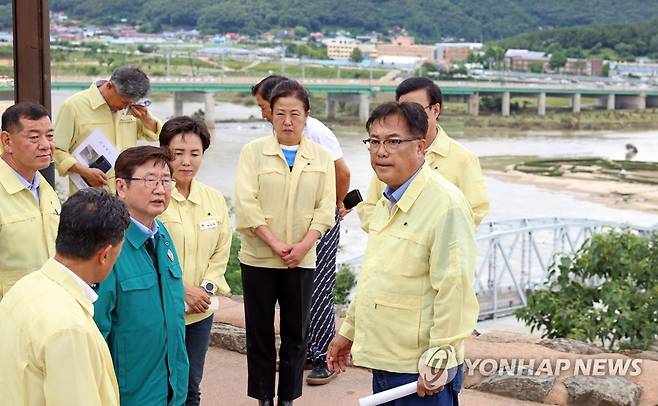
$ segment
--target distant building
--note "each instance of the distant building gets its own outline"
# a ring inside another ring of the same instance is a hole
[[[436,43],[437,58],[439,63],[448,65],[460,62],[466,62],[468,58],[469,53],[475,50],[479,50],[484,46],[480,43]]]
[[[550,57],[543,52],[530,51],[525,49],[508,49],[505,54],[504,61],[506,70],[525,72],[531,71],[529,65],[533,63],[538,63],[542,65],[542,71],[548,71],[548,64]]]
[[[611,64],[610,72],[612,76],[618,76],[625,77],[632,76],[644,78],[654,78],[658,77],[658,64],[654,61],[644,61],[646,62],[625,63],[627,62]]]
[[[508,49],[505,55],[505,66],[506,70],[525,72],[531,72],[530,66],[534,63],[541,64],[542,72],[548,72],[552,70],[549,65],[550,55],[543,52],[531,51],[523,49]],[[591,59],[567,58],[566,64],[557,71],[562,74],[585,76],[601,76],[603,67],[603,59]]]
[[[273,41],[275,37],[272,33],[268,31],[269,32],[265,32],[260,35],[260,39],[267,42],[271,42]]]
[[[377,44],[376,49],[378,58],[389,57],[397,57],[414,58],[419,61],[437,62],[437,51],[435,46],[427,45],[416,45],[413,37],[401,35],[397,37],[389,44]]]
[[[321,42],[323,39],[324,41],[324,34],[320,32],[314,32],[309,34],[309,38],[316,41]]]
[[[603,60],[601,59],[588,59],[568,58],[566,63],[564,67],[560,69],[560,73],[567,74],[583,76],[602,76]]]
[[[349,37],[342,36],[338,37],[326,39],[322,42],[327,46],[327,54],[331,60],[341,60],[345,61],[350,60],[354,48],[359,48],[361,51],[365,59],[372,59],[376,56],[375,54],[376,48],[374,44],[365,44],[361,43],[355,39]]]

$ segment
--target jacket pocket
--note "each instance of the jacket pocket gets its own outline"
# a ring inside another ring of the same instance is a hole
[[[368,336],[369,346],[369,351],[384,357],[391,357],[388,359],[401,359],[406,360],[410,355],[417,356],[419,345],[419,339],[421,312],[421,298],[414,296],[387,294],[381,294],[374,297],[373,305],[370,311],[368,323],[371,332]]]
[[[176,266],[170,265],[168,267],[170,275],[174,278],[176,279],[180,279],[182,276],[182,272],[180,268]]]
[[[156,277],[154,273],[149,273],[127,279],[119,282],[122,290],[127,292],[132,291],[144,290],[152,288],[156,283]]]
[[[396,252],[386,258],[386,262],[390,265],[389,269],[395,269],[398,274],[403,277],[420,277],[428,274],[429,268],[429,259],[430,253],[428,247],[423,243],[422,239],[417,233],[410,230],[395,229],[388,232],[387,241],[393,240],[396,248]],[[407,294],[412,292],[403,292]]]

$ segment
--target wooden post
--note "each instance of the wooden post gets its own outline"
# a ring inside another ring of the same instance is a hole
[[[32,101],[42,104],[52,115],[51,100],[51,88],[49,42],[50,40],[48,0],[12,0],[13,10],[13,43],[14,65],[14,102]],[[54,163],[50,167],[41,171],[51,185],[55,187]]]

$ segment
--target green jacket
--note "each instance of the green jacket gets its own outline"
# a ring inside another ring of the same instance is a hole
[[[174,395],[167,405],[174,406],[182,405],[185,401],[187,394],[189,364],[185,347],[184,296],[182,273],[172,240],[164,226],[158,222],[159,228],[154,240],[158,266],[157,273],[144,244],[149,237],[132,222],[128,228],[121,253],[111,273],[98,289],[99,298],[95,303],[94,318],[99,329],[107,341],[112,357],[119,387],[121,406],[166,405],[170,385]]]

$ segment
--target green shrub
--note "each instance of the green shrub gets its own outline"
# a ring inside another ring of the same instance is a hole
[[[534,330],[544,329],[543,337],[553,338],[566,337],[592,342],[611,350],[632,348],[647,349],[658,335],[658,232],[646,238],[630,231],[620,232],[610,232],[594,235],[575,255],[558,257],[549,269],[549,281],[545,289],[539,290],[529,295],[527,307],[516,311],[517,318],[526,322]]]
[[[237,232],[234,232],[232,238],[229,260],[227,266],[225,274],[225,278],[228,284],[231,289],[231,293],[235,295],[242,295],[243,293],[240,265],[238,258],[238,254],[240,249],[240,240]]]
[[[347,304],[348,302],[349,295],[356,282],[356,277],[352,269],[352,266],[348,264],[342,264],[337,272],[336,277],[336,285],[333,292],[334,300],[336,304]]]

